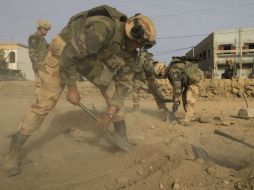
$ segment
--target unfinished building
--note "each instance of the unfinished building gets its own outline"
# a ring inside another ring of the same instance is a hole
[[[207,78],[211,78],[220,79],[226,67],[226,59],[231,59],[233,63],[237,69],[237,78],[253,78],[254,74],[254,28],[242,28],[240,29],[234,29],[217,31],[212,33],[198,44],[194,47],[188,52],[185,54],[188,56],[196,57],[200,59],[199,65],[201,69],[205,72]]]

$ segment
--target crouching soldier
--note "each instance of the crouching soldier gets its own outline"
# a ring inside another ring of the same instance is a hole
[[[204,73],[198,67],[196,59],[183,56],[184,57],[172,57],[172,60],[170,64],[167,68],[165,67],[161,68],[159,72],[162,76],[168,77],[169,80],[173,88],[173,99],[172,114],[169,114],[169,121],[176,119],[175,114],[177,111],[180,104],[182,103],[185,112],[184,119],[178,120],[184,125],[193,120],[194,107],[199,90],[198,89],[198,84],[204,77]]]

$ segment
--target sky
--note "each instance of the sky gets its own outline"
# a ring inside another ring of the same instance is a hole
[[[252,0],[128,0],[63,0],[2,0],[0,8],[0,42],[8,42],[19,43],[27,45],[28,36],[36,31],[36,21],[41,18],[50,20],[52,27],[46,38],[49,42],[67,23],[69,18],[79,12],[104,4],[114,7],[128,16],[132,16],[136,13],[141,13],[151,18],[156,27],[157,33],[157,44],[151,50],[154,55],[156,60],[169,62],[172,56],[183,55],[194,46],[212,32],[220,30],[238,28],[250,28],[254,27],[254,1]]]

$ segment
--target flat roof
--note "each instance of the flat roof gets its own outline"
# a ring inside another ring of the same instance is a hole
[[[27,47],[29,46],[25,45],[19,43],[15,43],[11,42],[12,43],[5,42],[1,43],[0,41],[0,48],[6,49],[19,48],[17,47],[29,48]]]

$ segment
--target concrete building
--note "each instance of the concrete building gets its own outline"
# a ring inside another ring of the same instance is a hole
[[[5,52],[6,57],[6,61],[8,64],[8,69],[13,70],[20,70],[25,79],[30,80],[34,80],[34,74],[32,68],[32,64],[29,57],[28,47],[24,45],[16,43],[0,43],[0,49],[3,49]]]
[[[218,31],[212,33],[198,44],[185,55],[199,58],[201,61],[199,64],[200,68],[209,76],[209,75],[213,78],[220,79],[222,74],[225,70],[226,66],[226,58],[231,59],[233,63],[237,68],[237,77],[248,78],[253,76],[254,70],[254,28],[243,28],[239,29],[234,29]]]

